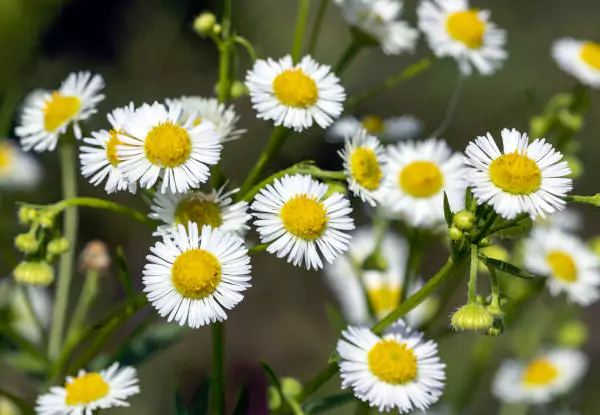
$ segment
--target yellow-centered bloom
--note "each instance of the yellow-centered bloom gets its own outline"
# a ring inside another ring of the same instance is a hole
[[[600,43],[593,41],[576,40],[571,38],[564,38],[556,41],[553,46],[552,51],[552,55],[559,67],[582,83],[594,88],[600,88]]]

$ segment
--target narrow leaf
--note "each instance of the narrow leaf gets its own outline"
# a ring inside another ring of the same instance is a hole
[[[118,246],[116,250],[117,267],[118,277],[128,297],[130,298],[134,297],[134,291],[132,285],[132,279],[128,269],[124,251],[122,247]]]
[[[326,313],[330,326],[337,332],[341,332],[347,327],[347,323],[344,317],[336,306],[332,304],[326,303],[325,308]]]
[[[304,415],[304,413],[300,407],[298,403],[291,399],[285,394],[283,392],[279,379],[273,370],[266,362],[262,361],[261,365],[267,376],[270,382],[276,389],[282,398],[290,408],[294,415]]]
[[[537,276],[533,274],[527,272],[514,265],[507,262],[496,259],[486,257],[485,255],[480,255],[479,257],[481,261],[483,261],[485,265],[498,271],[502,272],[522,278],[526,279],[530,279],[537,278]]]
[[[446,192],[444,192],[444,202],[443,200],[444,208],[444,214],[446,222],[448,227],[452,227],[453,214],[451,210],[448,198]]]
[[[249,399],[249,394],[248,387],[246,382],[244,382],[234,410],[232,415],[246,415],[248,411]]]

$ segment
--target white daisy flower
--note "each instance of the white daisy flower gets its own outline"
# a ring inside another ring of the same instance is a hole
[[[360,119],[350,116],[343,116],[336,121],[327,132],[327,141],[335,143],[344,141],[347,137],[355,135],[361,129],[365,129],[368,133],[377,137],[383,141],[396,141],[406,139],[413,139],[417,137],[423,129],[423,123],[418,119],[411,115],[405,115],[384,119],[378,116],[370,115]]]
[[[140,392],[136,370],[132,367],[119,367],[119,363],[113,363],[110,367],[99,372],[86,372],[81,370],[76,377],[67,377],[65,387],[51,387],[49,393],[39,396],[36,403],[36,411],[38,415],[55,415],[59,414],[70,415],[92,415],[96,410],[117,407],[125,407],[130,406],[126,399]]]
[[[312,126],[314,121],[322,128],[328,127],[342,112],[343,108],[342,104],[346,96],[344,89],[340,84],[338,79],[330,70],[329,66],[319,64],[309,56],[305,56],[298,65],[293,64],[292,59],[289,55],[277,61],[271,59],[265,60],[257,60],[247,75],[246,82],[254,109],[258,112],[257,117],[261,119],[272,120],[276,126],[282,125],[297,131],[302,131]]]
[[[568,38],[564,38],[555,42],[552,49],[552,55],[560,68],[574,77],[584,84],[594,88],[600,88],[600,43],[589,41],[584,41]]]
[[[466,185],[464,181],[464,166],[462,156],[457,153],[453,153],[447,143],[441,140],[430,139],[416,142],[411,141],[403,142],[388,148],[384,190],[388,195],[384,203],[386,209],[401,215],[412,227],[435,227],[444,222],[444,191],[447,194],[451,209],[455,212],[464,208],[464,198]]]
[[[262,243],[270,243],[267,252],[276,253],[278,258],[287,257],[287,262],[300,267],[304,262],[308,270],[323,268],[322,256],[330,263],[340,254],[346,251],[351,238],[347,231],[354,229],[354,223],[351,215],[352,209],[348,200],[339,192],[325,198],[328,189],[327,185],[314,180],[308,175],[286,176],[280,179],[276,179],[273,185],[268,185],[257,194],[251,208],[256,219],[255,223]]]
[[[552,228],[556,228],[566,232],[579,232],[583,227],[583,218],[581,212],[574,210],[573,208],[567,207],[565,210],[559,211],[545,218],[538,217],[535,222],[535,225],[539,227]]]
[[[168,322],[175,320],[182,326],[186,324],[190,327],[195,328],[227,319],[226,310],[230,310],[243,300],[242,292],[250,287],[251,272],[250,257],[242,239],[235,235],[209,226],[203,226],[199,237],[197,223],[189,223],[187,229],[179,224],[178,229],[163,236],[163,241],[156,243],[147,257],[148,261],[143,271],[143,283],[149,300],[162,317],[168,316]]]
[[[384,317],[400,304],[403,289],[408,249],[406,241],[401,237],[390,232],[385,234],[381,243],[380,254],[385,260],[387,267],[386,271],[374,270],[360,270],[365,261],[374,251],[377,241],[377,232],[373,227],[359,229],[352,234],[352,241],[346,254],[324,267],[325,278],[336,298],[347,321],[352,324],[364,324],[369,325]],[[427,321],[435,311],[436,301],[434,297],[430,297],[406,315],[406,322],[411,327],[418,327]],[[411,285],[409,296],[419,290],[422,285],[422,281],[418,280]],[[375,315],[370,316],[369,303]]]
[[[555,296],[565,291],[569,300],[583,306],[589,305],[600,298],[600,262],[597,256],[581,239],[556,228],[537,228],[525,242],[525,265],[531,272],[549,277],[547,282],[550,293]]]
[[[336,0],[336,3],[341,7],[344,18],[350,25],[357,28],[377,40],[381,46],[384,53],[388,55],[396,55],[406,52],[412,52],[415,46],[419,35],[418,31],[412,28],[405,22],[399,19],[402,12],[403,2],[396,0]]]
[[[483,75],[489,75],[498,70],[508,55],[504,49],[506,41],[506,33],[489,20],[490,14],[487,10],[470,9],[467,0],[424,0],[419,3],[417,10],[419,21],[419,27],[426,36],[430,47],[437,57],[452,57],[458,61],[460,70],[465,76],[471,74],[473,67]]]
[[[238,188],[225,193],[225,185],[218,190],[213,190],[209,193],[194,190],[184,194],[175,194],[168,192],[164,194],[159,193],[155,194],[149,217],[165,223],[157,228],[155,235],[159,235],[177,228],[180,224],[185,226],[190,222],[196,223],[199,228],[208,225],[226,232],[232,232],[242,236],[249,229],[247,222],[252,217],[248,213],[248,203],[243,201],[234,203],[231,196],[239,191]]]
[[[117,156],[120,161],[119,168],[130,182],[139,182],[141,187],[150,188],[162,177],[160,192],[165,193],[169,188],[172,193],[184,193],[192,188],[196,188],[207,181],[210,173],[209,166],[218,163],[222,149],[221,136],[211,122],[206,121],[194,127],[194,118],[182,119],[183,110],[179,103],[168,107],[162,104],[155,103],[151,105],[144,104],[130,116],[122,128],[123,132],[118,134]]]
[[[349,188],[353,193],[363,201],[374,207],[383,196],[382,189],[383,174],[382,170],[384,166],[386,158],[385,151],[379,140],[373,136],[367,134],[366,130],[360,129],[355,134],[347,139],[343,150],[337,153],[343,158],[344,172],[347,177]]]
[[[337,351],[341,358],[339,365],[343,388],[352,388],[356,397],[381,411],[397,410],[403,414],[418,409],[424,410],[439,400],[443,392],[445,376],[445,366],[438,357],[437,344],[431,340],[424,340],[422,333],[411,331],[401,320],[390,327],[383,336],[377,336],[367,328],[351,326],[342,333],[342,338],[337,343]]]
[[[507,403],[544,404],[571,391],[583,377],[588,368],[588,358],[582,351],[569,349],[553,349],[538,356],[526,363],[510,360],[503,363],[496,374],[492,387],[493,394],[500,400]]]
[[[236,113],[233,105],[227,106],[214,98],[207,98],[196,96],[183,96],[177,99],[166,100],[167,104],[172,105],[180,103],[183,109],[183,119],[187,119],[194,116],[194,125],[198,125],[203,121],[208,121],[215,125],[217,131],[221,136],[223,142],[231,141],[239,138],[247,131],[244,129],[236,129],[236,125],[240,118]]]
[[[489,203],[498,214],[507,219],[512,219],[521,213],[527,212],[533,218],[564,209],[566,204],[562,198],[572,189],[572,180],[568,177],[571,172],[566,161],[560,161],[564,156],[543,139],[537,139],[530,143],[527,134],[512,130],[504,129],[501,134],[503,142],[503,152],[500,151],[493,138],[489,133],[484,137],[479,137],[468,145],[465,151],[466,157],[465,161],[470,167],[466,176],[472,191],[479,204]]]
[[[136,192],[136,182],[129,182],[122,172],[119,168],[120,160],[117,154],[117,147],[121,142],[118,135],[123,132],[122,129],[124,125],[134,113],[134,106],[132,102],[128,106],[121,108],[117,108],[106,116],[111,126],[111,130],[102,130],[91,133],[92,137],[82,139],[86,145],[81,145],[79,154],[82,175],[88,179],[92,185],[97,186],[106,180],[105,189],[108,194],[115,193],[113,192],[127,190],[132,193]]]
[[[32,156],[23,152],[12,140],[0,140],[0,189],[8,189],[29,190],[35,188],[41,180],[42,174],[42,167],[38,160]]]
[[[82,135],[79,123],[96,113],[96,105],[105,98],[101,92],[104,87],[104,82],[101,76],[93,75],[89,72],[70,73],[58,90],[53,92],[45,91],[35,91],[27,98],[23,107],[19,125],[15,130],[25,151],[33,150],[37,152],[52,151],[56,148],[59,136],[66,133],[68,126],[72,124],[75,137],[80,140]]]

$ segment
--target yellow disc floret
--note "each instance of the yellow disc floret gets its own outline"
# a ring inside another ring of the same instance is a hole
[[[214,228],[221,226],[222,222],[222,217],[220,208],[218,204],[212,201],[194,197],[192,197],[181,201],[175,210],[175,223],[187,226],[188,221],[195,222],[200,230],[205,225],[209,225]]]
[[[277,98],[282,104],[293,107],[302,108],[307,108],[315,104],[319,95],[317,86],[314,80],[308,76],[300,69],[288,69],[277,76],[273,82],[273,89]]]
[[[216,256],[206,250],[198,249],[193,249],[184,252],[177,257],[173,264],[172,271],[172,281],[177,291],[185,298],[197,299],[201,299],[206,297],[213,293],[221,280],[221,265]]]
[[[104,397],[108,394],[110,389],[108,383],[106,383],[101,375],[97,373],[89,373],[76,378],[65,386],[66,392],[65,403],[70,406],[85,405],[98,400]]]
[[[533,193],[539,189],[542,179],[541,171],[536,162],[525,155],[516,152],[500,156],[492,161],[489,171],[490,177],[494,185],[506,192],[517,195],[527,195]]]
[[[81,101],[79,98],[71,96],[64,96],[55,91],[50,98],[45,101],[43,110],[44,116],[44,127],[46,131],[53,132],[66,123],[72,120],[75,115],[81,110]]]
[[[524,371],[522,379],[525,384],[532,386],[540,386],[545,385],[557,378],[559,373],[554,364],[545,358],[540,358],[530,363]]]
[[[443,176],[437,165],[428,161],[417,161],[409,164],[400,171],[398,179],[400,187],[408,194],[416,198],[425,198],[430,197],[437,193],[443,187]]]
[[[418,370],[416,357],[413,351],[407,345],[399,343],[393,340],[382,340],[374,346],[368,354],[368,364],[372,373],[382,381],[388,383],[397,385],[407,383],[413,380],[417,375]]]
[[[12,162],[13,154],[12,147],[6,142],[2,142],[4,143],[0,143],[0,172],[8,171],[10,166]]]
[[[375,153],[373,150],[366,148],[357,148],[350,157],[350,164],[352,175],[359,185],[369,190],[375,190],[379,188],[383,175]]]
[[[593,42],[587,42],[583,44],[581,51],[581,57],[583,61],[596,70],[600,71],[600,44]]]
[[[486,29],[486,23],[480,19],[477,10],[466,10],[453,13],[447,18],[446,25],[446,29],[452,38],[463,43],[468,47],[472,49],[480,49],[483,43],[483,39]]]
[[[386,314],[399,305],[401,296],[401,287],[396,287],[382,286],[375,289],[367,289],[367,295],[370,303],[376,316],[381,316]]]
[[[151,163],[161,167],[176,167],[184,163],[188,158],[192,149],[192,143],[191,138],[187,130],[171,122],[164,122],[151,129],[146,138],[144,145],[146,156]]]
[[[552,276],[566,282],[573,282],[577,280],[577,267],[571,255],[559,250],[555,250],[548,253],[546,260],[547,263],[551,269]]]
[[[326,229],[328,218],[323,203],[317,202],[316,198],[301,194],[294,197],[284,204],[280,213],[283,224],[286,230],[296,236],[302,239],[311,241],[320,237]]]
[[[107,158],[111,165],[116,167],[120,162],[117,155],[117,146],[123,144],[118,137],[118,132],[114,130],[110,130],[109,135],[110,133],[110,138],[106,142],[106,152]]]
[[[368,133],[376,135],[382,133],[384,129],[384,124],[383,119],[377,116],[366,116],[362,121],[362,126]]]

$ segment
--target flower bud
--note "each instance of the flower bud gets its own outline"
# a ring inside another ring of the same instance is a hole
[[[41,226],[46,229],[50,229],[54,226],[55,216],[54,214],[48,213],[44,213],[39,216],[39,220],[40,226]]]
[[[215,15],[209,12],[204,12],[197,16],[194,21],[193,26],[195,31],[201,36],[205,36],[209,34],[214,28],[216,23],[216,19]]]
[[[303,388],[302,384],[297,380],[293,378],[289,377],[285,377],[280,380],[282,392],[288,397],[293,400],[295,400],[301,395]]]
[[[504,314],[502,310],[499,302],[497,298],[493,298],[490,304],[486,307],[491,316],[497,318],[501,318]]]
[[[24,234],[20,234],[15,237],[14,242],[16,248],[22,252],[27,254],[31,254],[36,252],[39,250],[40,244],[38,240],[36,239],[35,235],[28,233]]]
[[[374,252],[365,259],[361,267],[364,270],[371,270],[384,272],[389,268],[388,262],[381,252],[377,251]]]
[[[556,340],[559,345],[571,348],[581,348],[587,341],[589,336],[589,332],[586,324],[577,320],[572,320],[561,325],[556,332]]]
[[[461,230],[454,226],[451,226],[449,230],[449,235],[451,239],[455,241],[459,241],[463,236],[463,232]]]
[[[52,255],[61,255],[61,254],[69,249],[70,245],[69,241],[66,238],[63,237],[54,239],[48,243],[47,248],[47,252],[51,254]]]
[[[18,216],[20,224],[26,225],[31,224],[38,216],[38,211],[35,209],[27,207],[21,207],[18,212]]]
[[[577,179],[581,177],[583,175],[584,171],[584,167],[582,163],[577,157],[572,156],[568,156],[564,158],[567,162],[571,170],[571,174],[568,176],[573,179]]]
[[[95,240],[86,244],[86,245],[80,255],[79,260],[79,270],[84,271],[95,270],[101,273],[106,271],[110,265],[111,261],[106,244],[99,240]]]
[[[476,331],[488,331],[493,325],[494,319],[485,306],[475,303],[471,303],[463,306],[454,313],[451,318],[451,326],[457,331],[469,330]]]
[[[457,228],[461,230],[470,230],[473,226],[475,222],[475,216],[471,212],[467,211],[460,211],[454,215],[453,220],[453,225]]]
[[[276,411],[281,408],[282,402],[282,398],[280,394],[277,389],[273,386],[269,386],[268,389],[267,393],[268,397],[268,406],[270,411]]]
[[[218,23],[213,26],[213,32],[215,35],[219,35],[220,34],[222,30],[222,26]]]
[[[233,82],[231,86],[230,93],[231,98],[236,99],[248,95],[249,91],[245,84],[244,83],[237,80]]]
[[[329,181],[325,183],[328,185],[327,186],[327,190],[323,198],[327,198],[333,194],[336,193],[346,194],[347,193],[347,189],[344,183],[336,181]]]
[[[13,274],[15,280],[19,283],[48,286],[54,279],[54,270],[48,263],[41,261],[23,261],[14,269]]]

